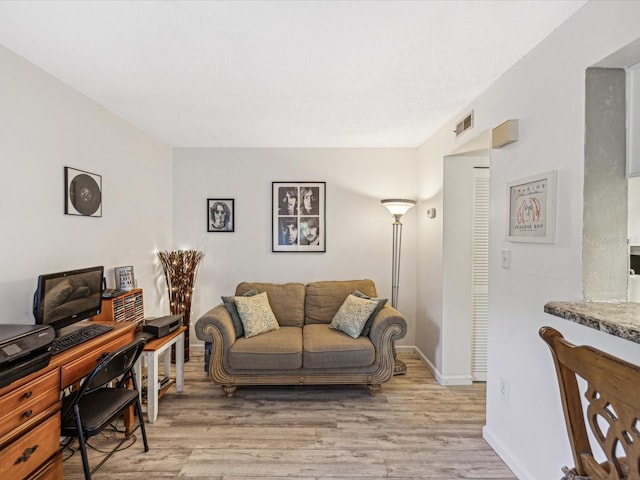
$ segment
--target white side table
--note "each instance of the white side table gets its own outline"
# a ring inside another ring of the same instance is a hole
[[[159,357],[164,354],[164,375],[169,379],[171,372],[171,362],[170,347],[175,344],[175,372],[176,391],[182,392],[184,387],[184,342],[186,326],[182,326],[170,334],[160,338],[155,338],[148,341],[135,365],[135,374],[139,384],[139,393],[142,398],[142,387],[146,389],[148,423],[155,423],[158,413],[158,400],[173,383],[172,381],[160,389],[159,382]],[[142,367],[144,362],[147,366],[147,378],[146,387],[142,385]]]

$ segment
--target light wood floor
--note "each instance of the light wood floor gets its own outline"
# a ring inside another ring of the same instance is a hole
[[[111,457],[93,477],[99,479],[137,478],[142,479],[183,477],[220,480],[339,479],[512,479],[516,478],[481,437],[481,429],[485,422],[485,384],[461,387],[445,387],[438,385],[424,365],[414,356],[400,356],[408,366],[408,375],[394,377],[375,398],[363,386],[318,387],[239,387],[234,398],[227,398],[219,387],[212,384],[203,371],[202,354],[193,354],[186,366],[184,392],[178,395],[173,388],[160,401],[158,421],[146,425],[151,451],[144,453],[140,433],[135,444]],[[80,454],[77,452],[64,462],[65,479],[82,478]],[[94,438],[93,444],[98,447],[107,440]]]

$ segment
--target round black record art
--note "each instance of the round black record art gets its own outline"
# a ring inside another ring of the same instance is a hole
[[[92,215],[97,211],[101,204],[101,193],[100,188],[96,181],[90,176],[86,174],[77,174],[71,181],[69,187],[69,197],[74,208],[82,215]]]

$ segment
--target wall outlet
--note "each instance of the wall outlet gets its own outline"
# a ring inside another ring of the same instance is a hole
[[[499,390],[500,396],[506,401],[510,400],[509,399],[509,393],[510,385],[509,380],[506,379],[502,377],[500,377],[499,382]]]

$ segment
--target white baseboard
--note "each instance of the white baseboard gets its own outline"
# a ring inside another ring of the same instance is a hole
[[[465,385],[469,385],[473,384],[472,377],[467,375],[451,376],[443,376],[438,370],[417,346],[407,347],[401,347],[397,346],[396,349],[399,351],[403,349],[410,349],[412,353],[416,354],[433,375],[435,380],[441,385],[446,386]]]
[[[489,427],[485,425],[482,430],[484,439],[503,461],[519,480],[536,480],[534,476],[529,472],[513,454],[513,453],[499,438],[495,436]]]
[[[404,346],[396,345],[396,349],[398,352],[414,354],[416,353],[416,347],[414,346]]]
[[[444,386],[457,386],[472,385],[473,381],[471,376],[463,375],[458,376],[440,376],[439,383]]]

